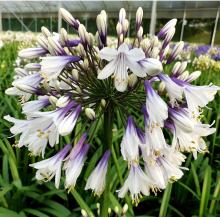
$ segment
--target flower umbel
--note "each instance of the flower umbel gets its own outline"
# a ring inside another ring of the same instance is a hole
[[[116,28],[117,35],[115,39],[108,38],[108,15],[103,9],[96,18],[97,30],[95,35],[87,31],[86,27],[77,20],[66,9],[60,9],[60,13],[63,18],[73,29],[77,33],[77,38],[71,38],[63,27],[58,33],[51,33],[46,27],[42,27],[42,34],[38,39],[38,46],[20,51],[18,56],[31,60],[27,65],[16,69],[12,87],[5,90],[6,94],[21,97],[23,119],[16,119],[7,114],[4,119],[14,124],[10,129],[13,135],[20,136],[17,147],[25,146],[34,155],[40,155],[46,159],[29,165],[37,169],[36,179],[49,182],[55,176],[55,187],[59,188],[63,168],[65,177],[64,188],[72,191],[77,184],[77,179],[80,186],[86,179],[85,190],[91,189],[98,196],[103,195],[101,210],[101,216],[108,216],[109,200],[111,186],[120,188],[112,183],[112,171],[118,170],[122,167],[128,165],[128,175],[123,185],[118,192],[118,197],[123,198],[129,191],[133,202],[137,205],[142,195],[147,196],[167,187],[167,183],[179,180],[183,175],[183,169],[182,165],[186,157],[182,152],[191,152],[196,159],[198,153],[207,151],[204,137],[216,132],[212,125],[202,123],[202,111],[214,97],[220,87],[214,85],[196,86],[190,83],[199,77],[201,73],[197,71],[190,73],[187,69],[187,62],[175,61],[182,52],[184,45],[183,41],[176,43],[173,47],[170,43],[175,33],[176,19],[169,21],[155,36],[145,36],[142,24],[143,14],[142,8],[138,8],[136,15],[134,38],[129,39],[127,34],[131,24],[126,17],[126,12],[123,7],[119,13],[119,17]],[[121,156],[119,153],[116,140],[121,136],[122,140],[120,146]],[[63,135],[69,144],[63,147],[62,140]],[[49,154],[61,148],[52,158]],[[115,164],[112,170],[111,154]],[[124,126],[124,135],[119,134]],[[83,169],[90,166],[84,175]],[[171,66],[171,72],[167,72]],[[95,164],[100,157],[99,163]]]

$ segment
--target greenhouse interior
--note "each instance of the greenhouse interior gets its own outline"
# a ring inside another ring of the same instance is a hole
[[[26,0],[0,0],[0,131],[0,217],[196,217],[220,217],[220,1],[162,1],[157,0],[145,1],[88,1],[70,0],[66,1]]]

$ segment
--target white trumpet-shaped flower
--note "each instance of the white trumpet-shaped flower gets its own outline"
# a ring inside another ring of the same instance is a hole
[[[49,98],[48,96],[40,96],[39,95],[38,100],[35,100],[24,103],[22,109],[22,113],[25,113],[26,114],[38,111],[43,108],[49,105],[50,105]]]
[[[183,173],[178,164],[174,164],[174,163],[170,161],[170,159],[165,156],[161,156],[163,155],[159,156],[158,156],[154,159],[150,159],[148,158],[146,162],[145,160],[145,171],[148,176],[152,179],[155,187],[161,189],[159,188],[164,189],[168,183],[169,182],[177,181],[179,179],[183,176]]]
[[[177,100],[181,100],[182,99],[183,91],[183,87],[182,87],[177,84],[167,75],[161,73],[159,76],[160,80],[164,82],[165,86],[166,89],[170,99],[171,105],[174,106],[174,105]]]
[[[51,56],[42,58],[42,61],[40,62],[41,66],[41,75],[45,78],[49,80],[54,79],[56,79],[59,75],[63,69],[68,63],[73,62],[78,62],[80,59],[80,57],[76,56],[71,56],[65,55],[67,56]]]
[[[105,188],[106,179],[106,175],[108,167],[108,160],[110,155],[110,151],[109,150],[105,152],[102,158],[99,162],[98,164],[92,172],[89,177],[86,184],[85,189],[85,190],[92,189],[92,190],[96,196],[97,195],[100,196],[103,192]]]
[[[46,112],[38,112],[28,113],[30,119],[26,120],[19,120],[12,117],[8,115],[3,118],[8,121],[14,123],[14,126],[9,129],[14,135],[21,134],[18,144],[18,147],[27,146],[31,150],[33,150],[33,154],[42,152],[42,156],[44,156],[45,144],[49,141],[50,146],[52,147],[59,142],[59,135],[65,135],[69,134],[73,130],[81,108],[80,106],[76,106],[75,102],[71,101],[66,107],[55,109],[57,110]],[[70,113],[67,115],[68,111]]]
[[[154,124],[158,124],[162,128],[164,124],[164,120],[166,120],[168,116],[168,109],[167,105],[161,98],[153,89],[148,81],[146,79],[145,84],[145,88],[147,93],[146,104],[146,109],[148,114],[150,114],[149,117],[149,123],[150,125]]]
[[[145,55],[143,51],[139,48],[134,48],[130,50],[127,44],[123,43],[117,50],[113,48],[108,48],[106,47],[101,50],[99,54],[101,59],[106,59],[104,60],[110,61],[101,71],[98,75],[98,79],[105,79],[109,77],[110,75],[114,74],[115,80],[115,86],[117,90],[122,92],[126,90],[128,83],[128,68],[135,74],[139,77],[145,77],[146,73],[138,62],[139,61],[144,59]]]
[[[151,181],[141,168],[139,164],[135,163],[132,163],[131,165],[129,174],[123,186],[118,192],[118,196],[121,198],[125,197],[125,194],[129,191],[130,191],[131,197],[133,202],[137,204],[138,204],[139,200],[142,194],[146,196],[148,196],[150,193],[150,186],[152,185]]]
[[[139,154],[139,147],[140,143],[141,143],[137,133],[137,130],[134,122],[132,118],[133,117],[128,117],[126,130],[121,143],[121,151],[123,158],[129,162],[138,160]]]
[[[86,157],[87,153],[89,149],[89,144],[84,144],[86,138],[86,134],[85,133],[71,151],[70,153],[65,160],[64,167],[66,177],[65,182],[65,188],[68,189],[74,188],[77,180],[82,170]]]
[[[184,92],[188,107],[191,111],[195,111],[199,108],[197,107],[202,107],[206,106],[209,102],[213,100],[215,95],[220,88],[220,87],[214,85],[200,86],[196,86],[188,84],[188,85],[185,86],[184,91]]]
[[[68,143],[64,148],[55,155],[52,157],[33,164],[30,164],[30,166],[35,168],[36,169],[37,169],[36,175],[36,179],[39,180],[46,181],[50,181],[55,175],[55,184],[56,188],[59,188],[61,173],[63,159],[64,159],[71,147],[70,143],[69,145]]]

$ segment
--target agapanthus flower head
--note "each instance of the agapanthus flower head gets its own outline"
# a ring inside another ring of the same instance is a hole
[[[109,174],[111,172],[110,149],[115,160],[120,159],[120,153],[113,151],[116,144],[112,138],[124,126],[124,132],[120,146],[121,156],[128,166],[129,172],[123,186],[119,191],[118,196],[123,198],[129,190],[133,202],[137,204],[142,194],[148,196],[152,190],[155,194],[158,190],[165,189],[168,183],[179,180],[183,176],[182,165],[186,156],[181,152],[191,152],[196,159],[198,153],[207,151],[204,137],[214,133],[216,129],[210,124],[202,124],[202,111],[214,97],[220,87],[214,85],[196,86],[190,83],[200,77],[201,71],[190,73],[186,61],[181,61],[181,57],[184,47],[184,42],[170,44],[175,32],[177,19],[172,19],[155,35],[146,35],[142,24],[143,14],[142,8],[138,8],[134,27],[135,31],[134,37],[129,39],[127,34],[131,24],[126,17],[126,12],[123,7],[119,13],[119,18],[115,28],[117,33],[115,38],[108,37],[108,14],[103,10],[99,13],[96,20],[97,30],[95,36],[91,33],[65,9],[61,8],[59,12],[63,18],[74,30],[77,36],[73,39],[63,27],[58,33],[51,33],[46,27],[42,27],[42,34],[37,38],[37,47],[24,49],[19,52],[20,58],[30,59],[27,64],[15,69],[15,76],[11,87],[4,92],[9,95],[21,96],[22,105],[22,113],[26,115],[22,120],[6,115],[4,119],[14,124],[10,129],[12,135],[20,135],[17,147],[25,146],[34,155],[40,155],[47,158],[49,153],[58,149],[57,145],[63,147],[61,137],[68,136],[72,144],[76,143],[70,152],[71,145],[69,144],[52,157],[30,165],[37,169],[36,178],[45,181],[51,180],[55,175],[55,187],[59,187],[62,167],[64,171],[65,180],[64,187],[69,190],[74,188],[81,173],[86,165],[88,150],[91,157],[99,148],[104,154],[89,176],[85,188],[90,189],[99,197],[106,188],[109,192],[111,182]],[[99,131],[103,133],[102,140],[93,138],[99,135]],[[169,138],[164,137],[168,132]],[[165,66],[170,64],[170,68]]]

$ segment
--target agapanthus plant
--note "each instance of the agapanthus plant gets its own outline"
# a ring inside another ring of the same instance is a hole
[[[196,86],[190,83],[200,76],[200,72],[196,71],[190,74],[186,71],[187,63],[175,61],[185,45],[182,41],[177,43],[173,46],[169,46],[175,32],[176,18],[170,21],[155,35],[144,36],[142,22],[143,12],[142,8],[138,8],[136,15],[135,34],[134,38],[127,38],[129,23],[126,17],[126,11],[122,8],[119,13],[119,19],[116,27],[117,39],[114,45],[107,36],[108,28],[106,11],[101,11],[96,20],[97,30],[95,36],[87,31],[84,25],[77,20],[65,9],[60,9],[60,13],[66,22],[75,30],[77,37],[72,39],[64,28],[60,29],[60,33],[52,33],[46,28],[42,26],[42,34],[38,39],[38,47],[25,49],[19,52],[19,57],[31,59],[32,63],[27,64],[24,68],[17,68],[12,87],[6,90],[7,94],[21,96],[22,112],[26,118],[21,120],[8,116],[4,118],[15,125],[10,129],[12,134],[21,136],[16,146],[20,147],[25,146],[34,155],[48,156],[47,152],[59,144],[59,147],[65,146],[59,152],[47,159],[31,164],[37,170],[36,179],[46,181],[52,180],[55,176],[55,186],[71,190],[77,185],[83,185],[76,182],[84,168],[89,157],[96,153],[98,146],[94,139],[98,132],[103,132],[101,143],[103,155],[94,167],[85,184],[85,191],[90,189],[99,197],[104,192],[101,208],[101,216],[107,216],[109,201],[109,191],[111,191],[111,177],[110,170],[120,156],[115,150],[117,144],[112,142],[113,132],[113,126],[117,129],[123,123],[125,128],[124,135],[120,145],[121,155],[128,166],[127,174],[124,178],[124,185],[118,188],[117,195],[122,198],[129,192],[133,202],[137,205],[142,194],[146,196],[166,188],[167,184],[178,180],[183,176],[183,169],[187,169],[182,166],[186,153],[192,153],[196,159],[198,152],[206,152],[207,148],[203,138],[215,132],[211,125],[201,123],[202,108],[206,107],[220,88],[211,84],[204,86]],[[64,146],[61,142],[61,136],[70,135],[72,142]],[[164,131],[171,136],[172,141],[164,137]],[[61,176],[65,177],[64,186],[60,180]],[[111,161],[113,152],[117,154]],[[172,72],[167,70],[172,67]]]

